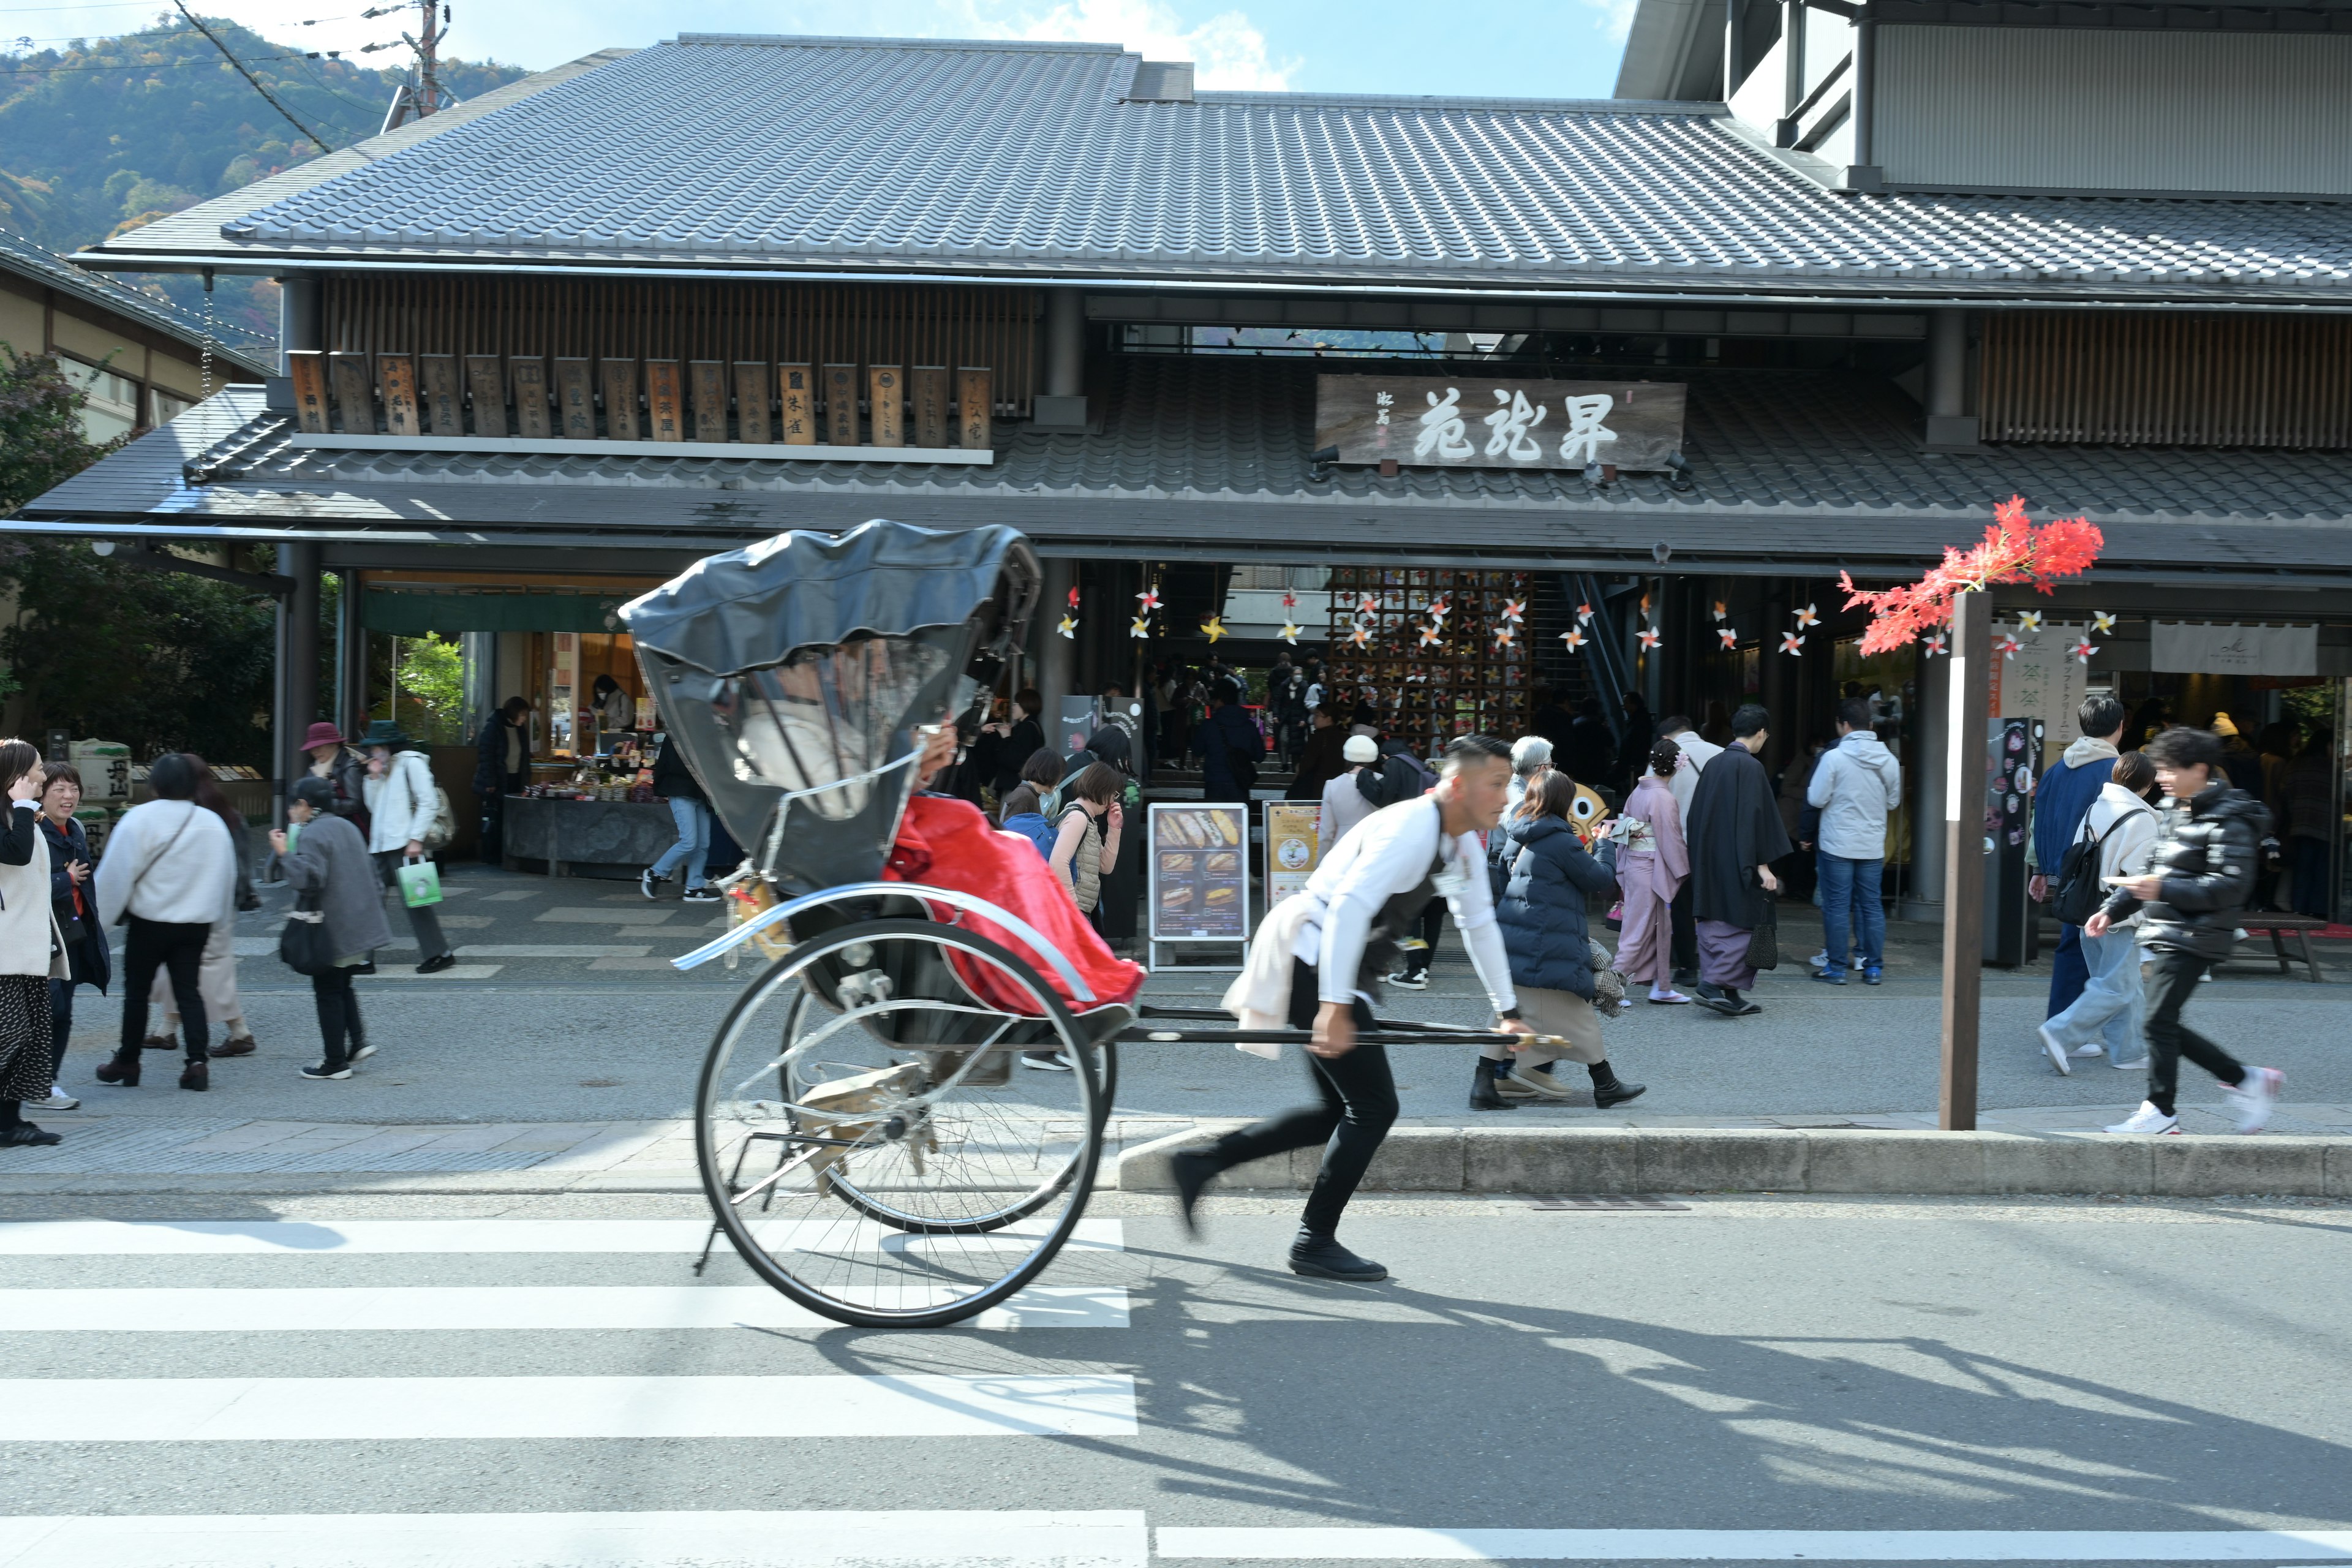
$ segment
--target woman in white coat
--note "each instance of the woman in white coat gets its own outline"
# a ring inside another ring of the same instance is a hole
[[[437,796],[428,761],[394,721],[375,721],[360,740],[367,756],[364,793],[371,823],[367,846],[386,888],[397,893],[399,866],[425,858],[425,840],[433,828],[437,810]],[[457,961],[432,906],[407,907],[406,914],[422,958],[415,972],[430,974],[453,966]]]
[[[11,740],[0,743],[0,782],[7,795],[5,830],[0,833],[0,1147],[54,1145],[62,1138],[22,1119],[22,1101],[47,1098],[52,1080],[51,980],[66,976],[63,943],[55,927],[50,893],[50,858],[38,828],[42,773],[37,749],[26,742]]]

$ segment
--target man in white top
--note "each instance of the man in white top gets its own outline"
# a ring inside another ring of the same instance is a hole
[[[1399,1110],[1393,1078],[1381,1042],[1358,1040],[1359,1031],[1372,1028],[1376,982],[1430,899],[1443,894],[1505,1032],[1533,1033],[1520,1019],[1477,837],[1498,822],[1510,776],[1508,748],[1489,736],[1459,737],[1447,748],[1442,777],[1433,791],[1378,810],[1327,853],[1303,889],[1269,911],[1251,944],[1244,973],[1223,1002],[1250,1028],[1289,1027],[1310,1032],[1308,1065],[1321,1102],[1225,1135],[1205,1149],[1177,1153],[1171,1166],[1187,1226],[1202,1189],[1220,1173],[1244,1162],[1301,1147],[1324,1145],[1326,1152],[1288,1259],[1294,1273],[1362,1282],[1386,1279],[1385,1268],[1354,1254],[1336,1240],[1336,1225]]]
[[[1664,720],[1658,727],[1659,739],[1672,741],[1682,753],[1682,761],[1668,783],[1684,824],[1689,824],[1691,806],[1700,776],[1707,763],[1722,753],[1723,748],[1702,739],[1692,728],[1687,716],[1676,715]],[[1675,984],[1696,984],[1699,975],[1693,879],[1687,878],[1670,906],[1672,980]]]
[[[131,809],[111,827],[95,879],[99,933],[126,916],[121,1043],[116,1057],[96,1070],[100,1082],[136,1088],[152,993],[158,969],[167,972],[182,1018],[186,1061],[179,1085],[185,1089],[208,1089],[209,1035],[199,980],[202,954],[214,923],[233,917],[236,870],[232,839],[221,816],[194,802],[198,778],[194,763],[183,753],[166,753],[149,765],[148,782],[155,799]]]
[[[1359,776],[1364,767],[1379,761],[1378,742],[1367,736],[1351,735],[1345,743],[1342,755],[1349,765],[1343,773],[1328,782],[1324,788],[1318,818],[1318,843],[1323,856],[1328,857],[1348,833],[1377,809],[1360,786]]]

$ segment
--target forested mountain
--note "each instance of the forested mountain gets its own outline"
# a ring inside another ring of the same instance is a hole
[[[210,40],[169,11],[147,29],[123,36],[0,56],[0,225],[54,250],[67,252],[313,158],[322,150],[237,74]],[[208,16],[205,22],[302,125],[338,149],[376,133],[404,69],[310,54]],[[276,339],[276,288],[265,280],[221,277],[214,307],[225,331]],[[439,70],[444,89],[465,100],[527,74],[519,68],[445,60]],[[202,284],[194,277],[157,276],[126,279],[195,310],[202,306]],[[404,49],[368,58],[404,61]]]

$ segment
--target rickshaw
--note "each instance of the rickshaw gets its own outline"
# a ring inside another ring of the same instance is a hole
[[[1140,1005],[1141,968],[1111,957],[1026,839],[995,832],[967,802],[919,792],[919,776],[977,727],[1035,608],[1042,573],[1029,543],[1007,526],[946,532],[876,520],[837,536],[799,531],[705,560],[622,610],[666,731],[746,859],[720,886],[731,922],[725,933],[674,961],[679,970],[748,954],[769,960],[719,1024],[699,1073],[693,1110],[698,1163],[715,1226],[759,1278],[813,1313],[856,1327],[935,1327],[970,1320],[1029,1286],[1079,1231],[1101,1162],[1120,1040],[1303,1043],[1297,1030],[1239,1030],[1225,1013]],[[1381,1020],[1377,1039],[1478,1042],[1485,1031]]]

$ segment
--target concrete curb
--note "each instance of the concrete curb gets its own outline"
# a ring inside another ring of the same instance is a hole
[[[2186,1197],[2248,1194],[2352,1197],[2352,1141],[2321,1137],[2121,1136],[1884,1130],[1765,1130],[1402,1127],[1393,1130],[1367,1173],[1367,1191],[1604,1194],[1711,1192],[1925,1194],[2109,1194]],[[1129,1192],[1171,1192],[1167,1156],[1241,1123],[1221,1121],[1134,1146],[1118,1163],[1116,1186]],[[1236,1167],[1222,1184],[1232,1189],[1304,1190],[1311,1184],[1321,1150],[1307,1149]]]

